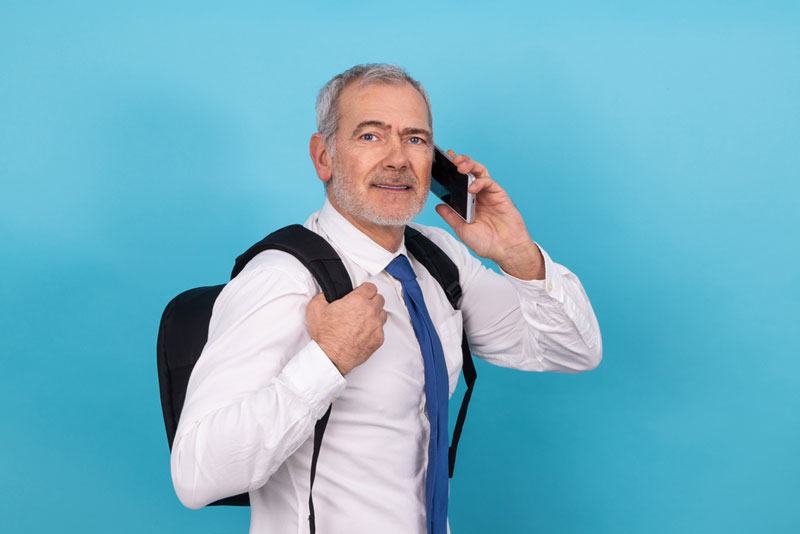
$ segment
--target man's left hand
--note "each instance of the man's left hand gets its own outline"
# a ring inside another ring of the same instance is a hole
[[[459,239],[479,256],[493,260],[507,273],[517,278],[525,280],[545,279],[544,261],[538,246],[532,241],[522,217],[505,191],[492,179],[484,166],[465,155],[457,155],[451,150],[447,150],[459,172],[464,174],[471,173],[476,177],[468,192],[476,195],[475,218],[473,223],[468,224],[450,208],[444,204],[436,205],[436,211],[454,230]]]

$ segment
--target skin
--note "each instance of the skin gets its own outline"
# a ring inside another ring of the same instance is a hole
[[[335,161],[320,134],[313,134],[310,143],[310,154],[318,176],[328,186],[332,179],[344,181],[337,190],[347,192],[348,202],[337,201],[336,195],[327,187],[329,201],[345,218],[380,245],[390,251],[395,252],[402,242],[405,223],[387,222],[413,218],[424,203],[428,193],[433,153],[433,142],[424,99],[411,84],[393,85],[375,84],[364,87],[354,82],[343,89],[339,99],[339,124],[336,136],[336,157]],[[459,239],[479,256],[493,260],[508,274],[524,280],[545,279],[544,259],[528,233],[524,220],[505,191],[492,179],[484,166],[465,155],[448,151],[461,173],[473,173],[476,178],[469,191],[476,194],[475,223],[467,224],[445,204],[438,205],[435,210],[452,227]],[[328,304],[321,294],[311,300],[306,310],[308,332],[343,375],[369,358],[383,344],[384,301],[374,284],[364,283],[342,299]]]
[[[336,138],[336,162],[331,157],[330,152],[318,132],[312,136],[310,151],[319,178],[328,185],[336,171],[358,203],[389,218],[398,217],[418,205],[420,210],[424,204],[430,184],[430,171],[432,163],[432,138],[424,99],[410,84],[396,85],[373,84],[362,88],[355,82],[344,88],[339,98],[339,122]],[[392,225],[376,223],[343,206],[328,186],[328,197],[332,205],[355,226],[387,250],[396,251],[402,242],[405,223]],[[402,190],[381,188],[399,183],[407,188]]]

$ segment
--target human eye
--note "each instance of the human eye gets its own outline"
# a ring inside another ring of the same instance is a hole
[[[409,142],[412,144],[423,144],[426,142],[424,138],[417,136],[413,136],[409,138]]]
[[[365,141],[373,141],[377,138],[376,137],[374,134],[370,133],[365,133],[361,135],[360,138]]]

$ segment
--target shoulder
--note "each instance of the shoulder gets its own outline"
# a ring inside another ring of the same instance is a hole
[[[289,253],[274,249],[264,251],[255,256],[243,269],[239,276],[252,277],[268,276],[279,278],[287,282],[303,287],[308,285],[311,280],[313,283],[313,277],[305,266],[295,257]]]
[[[215,305],[219,311],[228,310],[245,313],[280,298],[290,295],[310,297],[319,292],[318,285],[309,271],[291,254],[276,250],[268,250],[260,253],[253,258],[236,277],[226,284],[219,296]]]

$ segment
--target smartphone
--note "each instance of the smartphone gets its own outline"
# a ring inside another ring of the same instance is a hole
[[[463,174],[457,171],[457,166],[452,162],[452,158],[437,146],[435,146],[434,157],[431,173],[431,191],[458,214],[468,223],[472,223],[474,219],[475,205],[476,199],[474,194],[468,193],[468,188],[476,178],[471,173]]]

